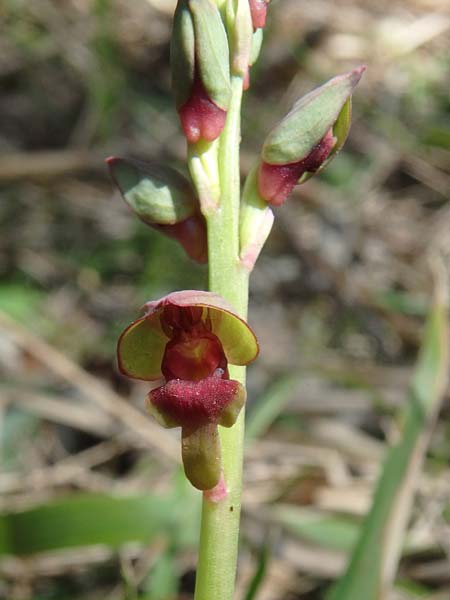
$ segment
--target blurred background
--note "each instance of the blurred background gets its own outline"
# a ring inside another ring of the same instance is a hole
[[[168,600],[192,598],[200,496],[185,484],[178,465],[178,434],[157,429],[142,411],[147,385],[120,377],[115,362],[115,339],[146,299],[154,299],[176,289],[206,287],[206,269],[191,263],[173,241],[159,236],[132,216],[111,185],[103,161],[111,153],[161,161],[183,168],[185,149],[170,93],[169,42],[173,0],[2,0],[0,7],[0,407],[1,428],[0,514],[0,598],[11,600],[89,599]],[[265,42],[244,106],[242,158],[243,176],[249,170],[267,132],[299,96],[328,79],[363,62],[368,68],[355,94],[353,124],[345,149],[324,174],[304,184],[276,214],[275,227],[252,276],[250,321],[260,340],[261,356],[249,370],[248,436],[237,598],[244,600],[318,600],[343,569],[369,502],[386,448],[398,438],[398,411],[405,403],[431,289],[427,259],[430,251],[450,251],[450,13],[448,0],[314,0],[275,0],[271,3]],[[447,399],[435,430],[408,532],[395,598],[450,599],[450,407]]]

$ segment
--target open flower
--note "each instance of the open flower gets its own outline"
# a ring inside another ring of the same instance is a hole
[[[221,452],[217,426],[231,427],[235,422],[246,398],[245,388],[237,381],[229,379],[228,364],[244,365],[254,360],[258,353],[258,345],[254,334],[250,328],[221,297],[211,292],[195,291],[182,291],[173,293],[157,301],[144,304],[144,315],[127,327],[119,338],[118,347],[118,365],[123,374],[133,378],[152,381],[164,378],[165,384],[149,392],[146,406],[159,423],[166,427],[182,427],[182,456],[186,475],[196,488],[206,490],[216,487],[221,474]]]

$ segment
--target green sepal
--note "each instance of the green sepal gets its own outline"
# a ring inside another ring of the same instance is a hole
[[[118,364],[120,371],[129,377],[149,381],[153,381],[162,377],[161,364],[164,352],[168,339],[163,330],[159,318],[158,314],[147,317],[142,317],[129,325],[122,333],[118,340],[117,353]]]
[[[120,190],[125,201],[137,216],[147,223],[154,225],[172,225],[181,222],[193,215],[198,209],[198,204],[193,190],[188,180],[177,171],[169,167],[151,163],[147,164],[138,161],[112,157],[107,160],[111,175]]]
[[[170,50],[170,56],[172,79],[172,88],[175,96],[176,104],[178,108],[185,104],[190,99],[195,72],[195,41],[194,26],[188,5],[185,0],[179,0],[175,12],[174,16]]]
[[[336,139],[336,143],[331,152],[328,160],[338,152],[343,146],[347,138],[350,128],[351,123],[352,107],[352,101],[351,97],[349,97],[342,108],[336,121],[333,126],[333,135]]]
[[[218,7],[210,0],[190,0],[189,5],[194,26],[195,36],[195,56],[198,73],[209,98],[220,108],[226,111],[229,106],[231,95],[230,77],[229,50],[227,35]]]
[[[287,115],[269,134],[264,144],[262,152],[262,158],[266,163],[282,165],[301,161],[313,150],[329,130],[333,128],[366,67],[360,67],[348,73],[336,77],[311,92],[298,101]],[[343,122],[338,126],[343,130],[346,118],[342,117]]]
[[[220,480],[221,470],[221,448],[217,425],[214,424],[201,427],[193,431],[189,431],[184,428],[182,430],[182,456],[183,464],[186,476],[195,488],[202,490],[208,490],[214,488]]]

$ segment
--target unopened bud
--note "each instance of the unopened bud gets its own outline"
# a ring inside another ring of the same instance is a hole
[[[216,105],[208,96],[200,80],[196,78],[193,85],[191,95],[189,99],[184,105],[179,108],[179,115],[183,131],[188,143],[192,144],[196,143],[201,139],[208,141],[213,141],[219,136],[224,127],[227,113]]]
[[[219,136],[224,126],[231,95],[228,40],[218,7],[210,0],[179,0],[174,18],[171,47],[172,84],[184,132],[189,143],[195,143],[200,139],[211,141]]]
[[[313,174],[322,167],[332,151],[336,143],[336,139],[329,130],[322,140],[317,144],[306,158],[297,162],[284,165],[275,165],[262,162],[259,169],[258,185],[260,192],[269,203],[276,206],[283,204],[285,200],[297,183],[300,182],[305,174]]]
[[[149,164],[134,160],[129,160],[117,157],[110,157],[107,161],[111,176],[119,189],[126,203],[139,218],[147,224],[179,242],[190,257],[199,262],[205,262],[207,257],[206,228],[203,217],[200,213],[198,201],[188,180],[174,169],[156,164]]]
[[[258,178],[259,193],[268,202],[275,205],[282,204],[297,182],[301,183],[320,170],[336,155],[343,145],[348,134],[351,118],[351,95],[366,67],[359,67],[349,73],[336,77],[299,100],[290,112],[272,131],[268,136],[263,147]]]

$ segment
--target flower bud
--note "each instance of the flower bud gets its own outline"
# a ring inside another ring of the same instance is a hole
[[[148,164],[134,160],[128,160],[117,157],[110,157],[107,161],[111,176],[119,189],[126,203],[141,220],[155,229],[176,240],[182,245],[189,256],[199,262],[206,262],[207,254],[206,228],[203,216],[199,213],[199,205],[191,186],[187,179],[174,169],[156,164]]]
[[[334,157],[344,144],[350,127],[351,113],[351,95],[366,67],[360,67],[348,73],[336,77],[299,100],[285,118],[269,134],[263,146],[258,178],[258,186],[260,194],[268,203],[281,206],[297,182],[301,183],[320,170]]]
[[[172,84],[184,133],[189,143],[195,143],[201,139],[212,141],[218,137],[224,127],[231,94],[228,40],[218,7],[210,0],[179,0],[174,18],[171,47]]]

